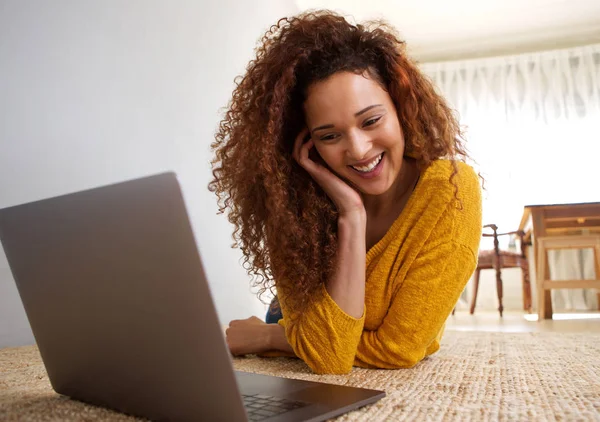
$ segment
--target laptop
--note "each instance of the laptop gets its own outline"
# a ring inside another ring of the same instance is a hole
[[[282,378],[234,371],[230,354],[220,325],[188,217],[178,181],[173,172],[143,178],[30,203],[0,210],[0,237],[33,333],[53,388],[56,392],[80,401],[155,420],[192,421],[321,421],[374,402],[386,395],[381,391]]]

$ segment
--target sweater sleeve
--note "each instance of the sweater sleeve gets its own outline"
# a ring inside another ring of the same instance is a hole
[[[279,324],[285,327],[286,338],[297,356],[303,360],[316,374],[338,374],[347,373],[351,370],[354,363],[357,347],[363,330],[364,320],[364,314],[359,320],[345,313],[330,296],[323,284],[317,291],[316,296],[306,310],[299,315],[289,318],[292,311],[285,306],[285,296],[280,295],[286,291],[277,288],[284,319],[280,320]]]
[[[357,350],[355,362],[355,366],[391,369],[412,367],[426,356],[436,351],[439,346],[435,341],[439,336],[447,319],[476,266],[476,258],[470,248],[452,241],[447,241],[419,254],[396,293],[388,312],[381,325],[374,331],[365,330],[361,335]]]

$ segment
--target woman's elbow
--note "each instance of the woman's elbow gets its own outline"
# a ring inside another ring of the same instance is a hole
[[[418,349],[412,349],[414,350],[390,351],[382,353],[364,354],[357,359],[361,362],[358,366],[364,366],[369,368],[386,369],[409,369],[414,367],[425,358],[426,354],[424,350]]]
[[[356,347],[350,347],[346,344],[332,344],[315,341],[311,341],[310,337],[286,331],[286,334],[297,334],[288,336],[288,340],[297,357],[303,360],[315,374],[346,374],[351,371],[355,361],[356,351]]]
[[[312,371],[316,374],[323,375],[327,374],[336,375],[342,375],[351,372],[354,363],[354,359],[341,359],[337,358],[319,359],[312,361],[305,361]]]
[[[398,362],[398,369],[409,369],[414,367],[424,358],[410,355],[405,357]]]

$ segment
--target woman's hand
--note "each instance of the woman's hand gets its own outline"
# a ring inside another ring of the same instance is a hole
[[[343,180],[333,173],[326,167],[310,159],[309,155],[310,149],[314,147],[314,141],[311,139],[304,143],[304,139],[309,135],[309,131],[306,127],[296,138],[294,146],[293,157],[311,176],[323,189],[336,206],[341,215],[349,215],[357,212],[362,216],[365,212],[364,205],[360,194]]]
[[[269,350],[269,328],[267,324],[257,317],[253,316],[247,319],[231,321],[225,332],[226,336],[226,341],[232,355],[258,354]]]

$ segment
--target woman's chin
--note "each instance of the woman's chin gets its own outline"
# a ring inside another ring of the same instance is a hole
[[[383,179],[379,178],[379,180],[371,179],[364,179],[360,178],[352,177],[353,175],[344,174],[343,176],[338,173],[335,173],[362,195],[369,196],[376,196],[384,194],[391,188],[392,184]]]
[[[361,194],[368,196],[377,196],[382,195],[389,191],[389,190],[391,186],[363,186],[355,184],[355,185]]]

